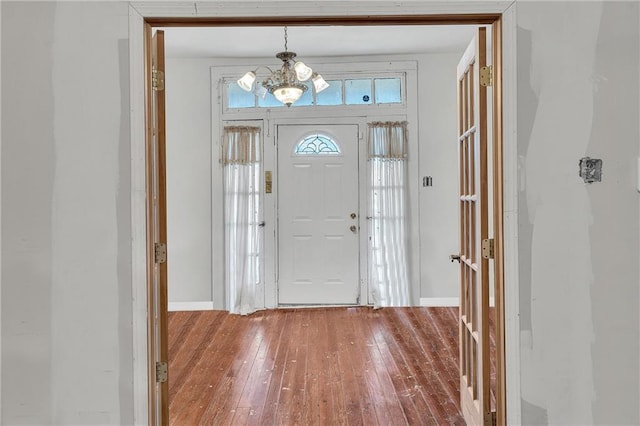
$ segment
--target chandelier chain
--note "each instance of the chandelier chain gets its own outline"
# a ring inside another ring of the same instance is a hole
[[[285,51],[288,51],[288,41],[287,26],[285,26],[284,29],[284,36],[285,44],[284,42]]]

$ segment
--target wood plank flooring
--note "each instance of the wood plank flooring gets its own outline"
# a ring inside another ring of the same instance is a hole
[[[269,310],[246,316],[231,315],[223,311],[174,312],[169,314],[169,374],[170,424],[183,426],[196,425],[464,425],[459,406],[459,386],[457,308],[385,308],[377,310],[365,307]]]

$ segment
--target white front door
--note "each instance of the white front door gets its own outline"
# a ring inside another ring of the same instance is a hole
[[[277,125],[278,165],[278,300],[279,304],[357,304],[359,296],[359,241],[358,125]]]

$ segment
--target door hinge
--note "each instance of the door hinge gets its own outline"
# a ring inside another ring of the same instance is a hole
[[[154,248],[154,262],[159,264],[166,263],[167,259],[167,248],[165,243],[155,243]]]
[[[484,87],[491,86],[493,86],[493,67],[491,66],[485,66],[480,68],[480,85]]]
[[[153,90],[157,91],[161,91],[164,90],[165,86],[165,75],[163,71],[154,68],[152,71],[152,86]]]
[[[486,259],[493,259],[494,257],[494,239],[483,239],[482,242],[482,257]]]
[[[156,362],[156,383],[162,383],[167,382],[168,378],[168,366],[167,362]]]

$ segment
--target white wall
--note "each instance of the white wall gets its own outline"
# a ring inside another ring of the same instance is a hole
[[[125,3],[52,3],[2,2],[2,374],[2,424],[120,425],[133,423],[131,260],[128,26],[128,9]]]
[[[53,89],[50,78],[38,78],[38,69],[52,69],[53,61],[50,42],[38,42],[53,38],[55,4],[16,5],[3,2],[2,7],[2,267],[2,423],[44,423],[49,421],[52,399],[50,381],[52,370],[50,359],[52,354],[51,317],[51,283],[52,265],[51,236],[53,157],[54,152],[53,123]],[[20,44],[9,43],[9,37],[22,40],[31,49],[22,51]]]
[[[535,3],[522,2],[517,5],[518,39],[518,150],[524,168],[520,185],[519,229],[522,416],[524,424],[638,424],[639,381],[638,308],[640,278],[637,265],[639,252],[638,197],[635,185],[638,132],[638,4],[634,2]],[[578,160],[585,156],[603,159],[603,182],[586,185],[577,175]]]
[[[169,241],[171,256],[169,265],[169,302],[210,300],[211,261],[201,253],[209,255],[212,235],[214,248],[219,246],[220,230],[212,226],[210,214],[211,186],[205,187],[213,176],[213,185],[220,185],[209,167],[219,168],[217,161],[207,162],[211,155],[210,66],[229,65],[230,61],[192,58],[167,58],[167,154]],[[447,259],[450,253],[458,253],[458,191],[456,130],[456,82],[455,67],[462,52],[453,54],[429,54],[396,56],[395,60],[418,60],[419,138],[420,177],[428,175],[434,177],[434,186],[426,188],[419,187],[421,271],[419,298],[446,298],[459,296],[458,267]],[[221,254],[213,257],[220,267]],[[364,57],[357,60],[372,61],[373,57]],[[234,64],[251,61],[231,60]],[[215,271],[212,279],[219,280]]]
[[[168,59],[166,63],[166,118],[167,178],[168,264],[169,302],[212,302],[212,226],[211,209],[212,205],[211,186],[211,100],[209,68],[197,61]]]
[[[459,233],[458,216],[459,202],[457,138],[457,89],[456,66],[463,53],[421,55],[419,59],[419,97],[420,177],[433,176],[433,186],[420,188],[421,298],[457,298],[459,294],[459,264],[449,262],[449,255],[459,253]]]

